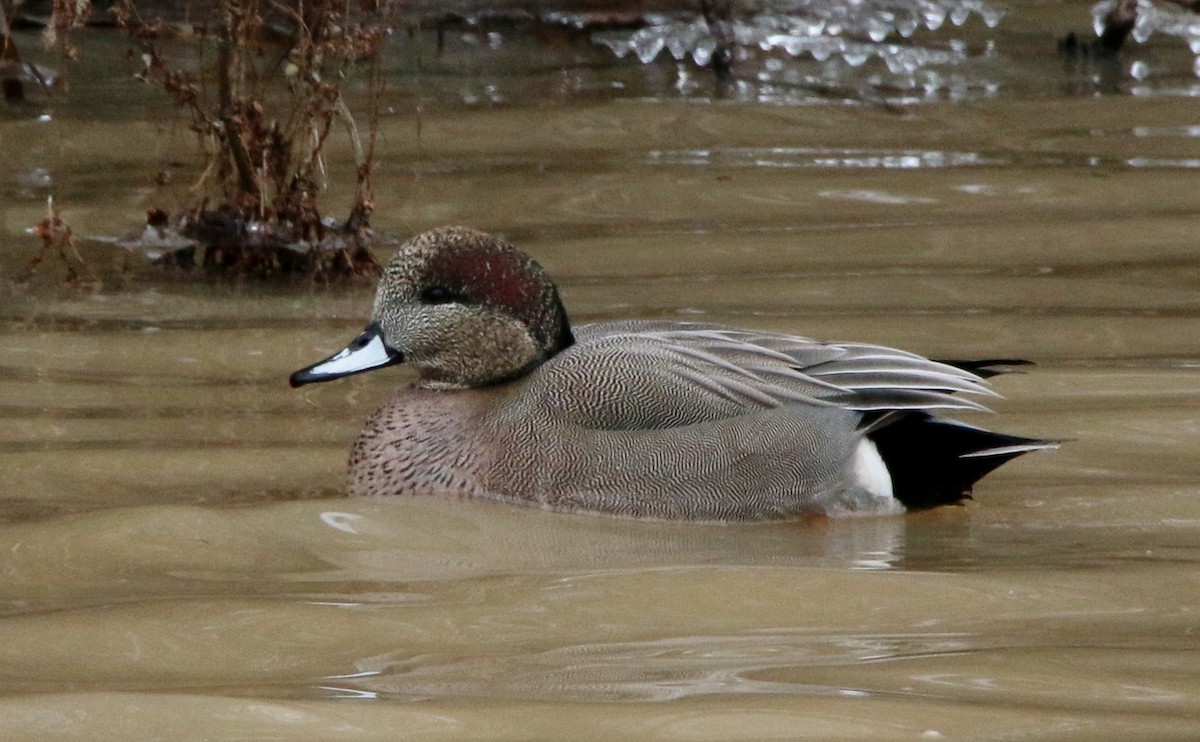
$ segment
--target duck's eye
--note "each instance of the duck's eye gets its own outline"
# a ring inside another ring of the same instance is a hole
[[[433,285],[425,288],[421,293],[420,298],[423,303],[434,304],[443,304],[457,302],[463,302],[465,298],[463,294],[443,286],[437,285]]]

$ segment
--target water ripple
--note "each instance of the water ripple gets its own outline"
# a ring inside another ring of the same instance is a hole
[[[707,166],[741,168],[771,168],[890,169],[905,170],[989,166],[1006,164],[1001,158],[983,156],[979,153],[935,150],[884,150],[859,148],[781,147],[738,147],[717,149],[686,149],[652,150],[645,155],[645,163],[651,165],[680,166]]]

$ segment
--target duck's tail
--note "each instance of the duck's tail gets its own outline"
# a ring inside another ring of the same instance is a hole
[[[984,476],[1008,461],[1030,451],[1058,448],[1059,442],[1019,437],[990,431],[956,421],[936,418],[925,411],[889,416],[872,424],[867,434],[875,444],[892,478],[893,495],[909,510],[921,510],[969,499],[973,485]]]

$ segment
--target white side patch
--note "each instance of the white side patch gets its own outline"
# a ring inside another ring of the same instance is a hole
[[[880,499],[893,499],[893,486],[890,474],[874,443],[870,439],[862,437],[853,456],[852,471],[855,484],[863,490]]]

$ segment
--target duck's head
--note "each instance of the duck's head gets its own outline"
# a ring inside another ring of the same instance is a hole
[[[499,238],[464,227],[443,227],[416,236],[405,243],[388,264],[380,280],[370,322],[365,330],[341,352],[290,376],[292,387],[329,380],[398,363],[409,363],[419,371],[422,386],[449,388],[479,387],[506,381],[523,375],[573,342],[568,320],[555,287],[539,264]]]

